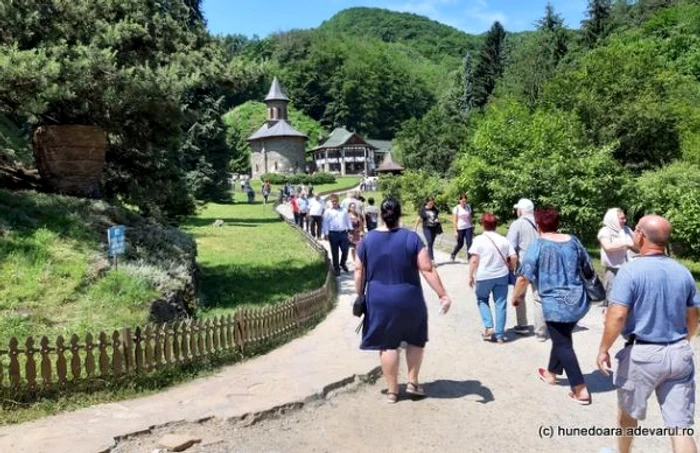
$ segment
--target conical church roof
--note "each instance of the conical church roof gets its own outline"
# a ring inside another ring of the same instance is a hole
[[[289,99],[282,90],[280,83],[276,76],[274,78],[269,91],[264,101],[282,100],[280,101],[289,101]]]

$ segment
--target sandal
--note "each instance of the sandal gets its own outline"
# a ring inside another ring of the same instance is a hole
[[[392,392],[387,392],[386,395],[386,403],[392,404],[397,403],[398,399],[398,393]]]
[[[490,328],[488,328],[484,330],[484,332],[480,335],[482,335],[482,339],[486,341],[492,341],[493,336],[494,334],[493,330]]]
[[[418,396],[422,397],[425,396],[425,391],[423,387],[418,384],[413,383],[409,381],[406,385],[406,393],[410,394],[411,395]]]
[[[569,392],[568,397],[572,400],[578,404],[583,405],[589,405],[593,402],[592,401],[590,394],[588,398],[584,399],[579,397],[573,392]]]
[[[540,380],[550,385],[556,385],[556,376],[553,380],[552,378],[548,376],[547,372],[548,371],[543,368],[538,368],[537,372]]]

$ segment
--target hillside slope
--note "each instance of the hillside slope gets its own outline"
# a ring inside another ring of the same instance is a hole
[[[8,191],[0,188],[0,345],[6,345],[11,336],[17,336],[21,343],[26,336],[85,334],[145,324],[150,318],[153,302],[160,300],[155,306],[169,311],[174,302],[183,309],[193,302],[196,246],[192,238],[175,228],[165,227],[126,210],[102,202],[26,191]],[[126,226],[126,252],[120,259],[118,269],[110,265],[106,251],[106,228],[117,224]]]
[[[356,7],[341,11],[320,25],[319,29],[328,31],[341,32],[353,35],[376,38],[386,42],[401,43],[416,49],[424,56],[438,62],[443,60],[460,61],[466,51],[477,50],[483,40],[480,36],[468,34],[449,26],[422,16],[410,13],[397,12],[379,8]]]

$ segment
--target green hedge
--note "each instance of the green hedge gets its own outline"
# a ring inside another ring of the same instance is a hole
[[[278,185],[287,183],[298,184],[310,184],[315,185],[328,184],[332,184],[336,183],[336,176],[330,173],[325,173],[308,174],[301,174],[287,175],[275,173],[266,173],[260,176],[262,181],[268,181],[272,184]]]

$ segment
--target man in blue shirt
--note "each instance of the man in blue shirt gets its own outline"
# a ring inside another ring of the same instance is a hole
[[[331,204],[331,208],[325,211],[323,217],[323,235],[328,238],[331,251],[332,261],[333,266],[336,276],[340,274],[341,267],[345,272],[349,272],[346,264],[348,256],[349,244],[348,231],[352,229],[352,223],[346,210],[340,207],[337,194],[330,195]],[[339,261],[339,250],[341,254]]]
[[[695,370],[693,349],[688,341],[694,337],[698,327],[698,308],[700,304],[694,279],[688,269],[664,254],[671,232],[671,224],[664,218],[657,216],[644,216],[633,233],[634,244],[641,252],[637,260],[624,264],[619,270],[610,294],[610,307],[606,314],[606,322],[597,362],[602,373],[607,375],[610,364],[609,350],[621,332],[627,340],[625,347],[615,356],[618,361],[614,382],[617,389],[619,412],[618,422],[624,433],[618,440],[619,453],[629,453],[633,437],[633,428],[645,418],[648,398],[655,392],[667,428],[680,428],[670,432],[674,452],[696,452],[696,446],[692,436],[680,429],[693,427],[694,422],[695,400]]]

